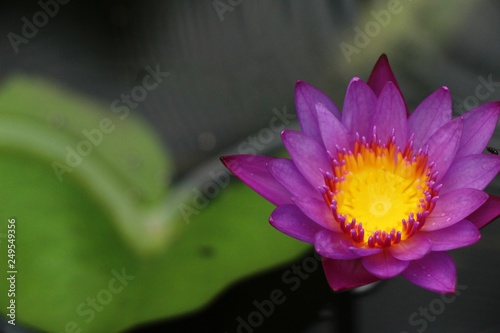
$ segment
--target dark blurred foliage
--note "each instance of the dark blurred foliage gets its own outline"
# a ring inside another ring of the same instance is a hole
[[[48,77],[108,104],[141,82],[147,66],[158,66],[172,74],[135,109],[146,117],[162,138],[166,148],[173,154],[179,179],[207,160],[215,160],[224,152],[237,153],[237,143],[269,124],[273,108],[293,110],[293,88],[296,80],[304,80],[324,90],[340,107],[349,79],[354,75],[365,79],[380,53],[387,52],[411,110],[423,98],[442,85],[449,86],[455,101],[455,115],[465,112],[464,99],[475,95],[482,78],[500,82],[500,19],[500,3],[496,1],[401,1],[405,10],[376,36],[348,64],[339,46],[341,42],[353,43],[354,27],[364,28],[366,22],[373,19],[369,10],[386,8],[387,1],[256,1],[246,0],[224,13],[222,22],[211,1],[72,1],[59,7],[59,13],[15,54],[6,36],[8,32],[20,32],[23,16],[31,17],[39,8],[35,1],[1,2],[0,21],[0,78],[17,71]],[[416,332],[420,325],[411,326],[408,319],[413,312],[429,305],[438,295],[423,291],[401,279],[383,283],[366,295],[355,296],[353,305],[341,295],[333,296],[318,269],[298,292],[287,295],[290,300],[254,332],[332,332],[339,308],[354,309],[356,332]],[[448,305],[436,321],[429,321],[425,332],[448,332],[447,327],[453,327],[453,332],[500,332],[498,313],[500,306],[498,255],[500,251],[496,238],[500,233],[499,225],[491,225],[486,228],[481,242],[473,247],[452,252],[458,265],[459,283],[469,286],[457,302]],[[138,329],[133,332],[236,332],[236,317],[248,315],[254,309],[251,301],[265,299],[274,286],[283,287],[281,276],[291,265],[240,283],[216,300],[212,307],[200,313]],[[500,98],[500,86],[493,86],[491,93],[482,103]],[[487,190],[500,194],[499,178]],[[490,145],[500,147],[500,134],[498,130]]]
[[[2,38],[0,46],[1,76],[13,71],[34,73],[55,79],[109,103],[141,82],[145,67],[159,65],[162,70],[171,72],[171,77],[137,107],[154,125],[175,157],[178,173],[182,174],[268,124],[273,109],[286,106],[293,111],[293,85],[298,80],[304,80],[324,90],[340,106],[349,79],[356,75],[366,79],[372,66],[381,52],[388,54],[411,108],[425,96],[442,85],[449,85],[457,102],[474,93],[478,77],[499,74],[498,56],[500,51],[497,41],[500,22],[496,18],[500,10],[497,1],[483,1],[465,5],[460,2],[437,3],[401,1],[403,12],[392,17],[392,21],[358,54],[353,54],[351,64],[347,63],[339,46],[342,41],[354,45],[354,27],[364,28],[365,22],[373,20],[368,11],[384,9],[385,1],[245,1],[223,13],[221,21],[211,1],[72,1],[59,7],[59,13],[27,43],[19,45],[19,53],[15,54],[7,38]],[[31,17],[40,8],[34,3],[16,2],[3,5],[0,15],[2,31],[19,33],[22,25],[21,16]],[[445,8],[460,3],[463,8]],[[496,90],[489,99],[500,96]],[[209,145],[201,143],[205,139],[212,141]]]

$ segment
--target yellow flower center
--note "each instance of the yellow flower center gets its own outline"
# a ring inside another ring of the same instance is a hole
[[[392,136],[387,144],[383,144],[374,136],[372,142],[368,143],[358,139],[355,143],[353,152],[344,150],[338,151],[332,160],[333,175],[329,173],[325,173],[324,197],[327,204],[331,207],[333,215],[344,232],[351,236],[354,241],[370,247],[386,247],[399,242],[409,237],[422,227],[428,214],[434,208],[440,186],[435,186],[435,175],[433,171],[433,165],[427,165],[427,153],[421,150],[413,156],[412,141],[409,141],[404,151],[397,149]]]

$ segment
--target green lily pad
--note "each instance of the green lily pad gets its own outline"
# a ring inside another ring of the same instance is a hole
[[[9,80],[0,88],[0,175],[2,190],[0,194],[0,291],[0,313],[6,314],[10,299],[15,299],[16,324],[24,324],[52,332],[116,332],[147,321],[171,317],[199,309],[234,281],[292,259],[303,252],[308,246],[275,231],[266,221],[273,207],[244,185],[222,173],[209,183],[213,191],[198,192],[196,183],[187,182],[183,185],[168,185],[172,169],[165,149],[149,127],[132,112],[123,120],[109,108],[83,98],[40,79],[20,77]],[[6,297],[9,286],[7,239],[9,219],[15,219],[15,268],[15,297]],[[84,141],[90,141],[92,150],[78,162],[66,159],[70,150],[86,152]],[[94,134],[92,143],[88,133]],[[101,130],[101,138],[95,129]]]

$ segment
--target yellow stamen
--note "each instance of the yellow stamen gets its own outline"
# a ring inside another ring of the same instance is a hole
[[[333,161],[333,175],[326,174],[325,201],[331,206],[334,216],[344,231],[352,237],[354,241],[373,247],[385,247],[409,237],[422,227],[426,217],[433,208],[437,194],[432,167],[427,165],[427,154],[419,151],[414,157],[411,147],[411,140],[403,152],[396,148],[393,136],[387,144],[383,145],[374,138],[370,144],[362,143],[357,139],[354,146],[354,152],[339,151]]]

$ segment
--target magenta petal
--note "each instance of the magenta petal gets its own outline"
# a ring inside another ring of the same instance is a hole
[[[471,154],[476,154],[480,153],[484,150],[492,135],[496,127],[500,112],[500,102],[496,101],[479,106],[466,113],[462,116],[464,120],[464,128],[458,152],[456,157],[460,157]]]
[[[324,229],[304,215],[295,205],[284,205],[276,208],[271,215],[269,219],[270,224],[278,230],[292,237],[305,242],[313,243],[316,234]]]
[[[389,251],[386,250],[378,254],[362,258],[362,263],[366,270],[375,276],[384,279],[391,278],[399,274],[405,270],[408,266],[410,262],[396,259],[391,255]]]
[[[338,109],[335,105],[325,94],[315,87],[303,81],[297,81],[295,88],[295,102],[297,113],[302,131],[320,142],[321,140],[315,106],[318,102],[323,104],[333,115],[340,119],[340,113]]]
[[[480,207],[488,198],[487,194],[480,190],[467,188],[463,188],[448,192],[439,198],[434,209],[428,217],[424,225],[421,229],[423,231],[431,231],[443,229],[460,221]]]
[[[334,153],[337,151],[336,146],[338,146],[341,148],[348,147],[349,143],[349,138],[347,130],[341,122],[330,112],[326,108],[322,103],[316,104],[317,114],[319,122],[319,126],[321,134],[322,139],[325,147],[329,152]]]
[[[379,279],[368,272],[362,264],[360,259],[352,260],[337,260],[325,258],[322,263],[326,278],[331,288],[335,291],[340,291],[354,288],[378,281]]]
[[[411,261],[409,266],[401,275],[416,285],[434,292],[443,293],[454,293],[456,286],[456,270],[455,265],[451,256],[445,252],[432,252],[425,257],[419,260]]]
[[[500,216],[500,197],[489,195],[488,200],[478,209],[471,214],[465,219],[472,222],[479,230]]]
[[[434,162],[439,173],[437,178],[438,182],[446,173],[448,169],[453,162],[459,146],[463,128],[463,122],[461,118],[457,118],[438,129],[425,143],[424,148],[427,144],[429,148],[428,153],[428,158],[429,162]]]
[[[314,198],[300,197],[293,197],[294,202],[303,213],[315,222],[324,227],[331,230],[339,231],[340,229],[337,222],[334,219],[331,211],[324,201],[319,199]]]
[[[393,256],[397,259],[406,261],[419,259],[423,257],[431,251],[432,246],[430,240],[426,236],[421,233],[418,233],[405,240],[403,240],[398,244],[394,244],[389,247],[389,250],[392,256]]]
[[[356,255],[358,257],[363,257],[373,255],[382,252],[382,248],[373,248],[357,247],[353,245],[353,241],[349,239],[346,239],[341,241],[341,245],[345,248],[344,249],[351,253]]]
[[[401,95],[403,95],[400,88],[395,76],[390,66],[387,56],[384,54],[382,54],[377,61],[372,71],[368,80],[368,84],[373,90],[377,96],[379,96],[387,83],[388,82],[392,82],[397,88]]]
[[[324,231],[317,233],[314,242],[316,252],[322,256],[332,259],[340,259],[342,260],[359,258],[359,256],[349,252],[344,249],[340,242],[347,237],[342,233],[338,233],[330,231]]]
[[[375,112],[376,100],[377,100],[376,96],[370,87],[363,81],[356,77],[351,80],[347,90],[342,111],[342,122],[353,138],[356,131],[361,136],[370,137],[372,133],[369,127],[371,118]]]
[[[415,147],[420,147],[437,129],[451,121],[452,117],[452,101],[450,93],[447,87],[442,87],[422,101],[412,113],[408,119],[408,137],[413,133]]]
[[[459,188],[472,188],[481,190],[485,188],[490,182],[497,175],[500,170],[500,156],[494,155],[475,154],[471,155],[468,155],[454,162],[442,180],[443,187],[440,191],[440,194]]]
[[[385,142],[387,141],[393,130],[395,135],[397,145],[402,149],[405,147],[407,138],[407,122],[406,107],[403,99],[400,93],[396,87],[392,82],[388,82],[382,91],[377,101],[375,114],[373,116],[371,122],[371,127],[376,126],[376,131],[378,138]]]
[[[481,236],[476,226],[472,223],[466,220],[461,221],[444,229],[428,232],[420,232],[426,235],[431,242],[433,251],[443,251],[450,250],[470,245],[478,241]]]
[[[284,130],[282,133],[282,140],[293,161],[299,170],[308,181],[316,188],[325,184],[323,173],[322,174],[321,170],[327,171],[332,169],[325,148],[313,139],[303,133],[292,130]]]
[[[221,160],[228,169],[251,188],[267,200],[276,205],[292,204],[291,196],[289,192],[276,181],[269,171],[266,166],[267,163],[273,160],[273,158],[255,155],[234,155],[221,157]]]
[[[310,183],[306,180],[291,160],[282,158],[275,158],[266,165],[272,176],[286,189],[294,196],[309,197],[320,197],[320,194],[317,188],[313,188]]]

